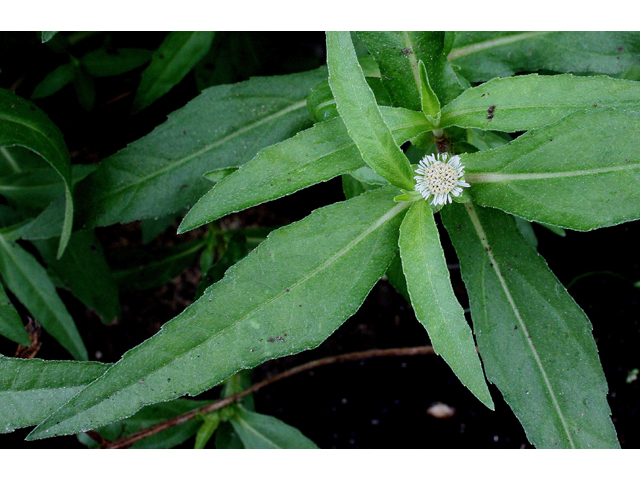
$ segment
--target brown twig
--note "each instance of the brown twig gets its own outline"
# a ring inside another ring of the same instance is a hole
[[[14,355],[17,358],[35,358],[42,344],[40,340],[41,334],[41,326],[31,318],[29,318],[26,328],[30,342],[30,346],[18,345],[17,349]]]
[[[128,436],[103,445],[100,447],[113,449],[126,448],[138,441],[172,427],[186,422],[202,414],[207,414],[225,407],[233,403],[239,399],[275,382],[314,368],[339,363],[381,357],[411,356],[433,354],[434,352],[432,346],[413,347],[369,350],[360,352],[354,352],[320,359],[300,365],[257,383],[243,391],[236,394],[219,400],[203,407],[193,410],[138,431]]]

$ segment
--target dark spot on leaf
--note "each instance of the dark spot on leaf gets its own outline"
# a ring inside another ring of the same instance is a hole
[[[552,138],[547,139],[550,141],[551,141],[554,139]]]
[[[518,325],[514,326],[514,330],[518,330],[518,326],[516,326]]]
[[[594,106],[592,107],[596,107],[599,105],[596,103],[592,105]]]
[[[182,133],[184,134],[182,135],[184,135],[188,134],[187,133],[186,129],[185,131],[184,129]]]
[[[273,338],[269,338],[267,341],[271,343],[275,342],[275,339]]]
[[[169,382],[172,380],[169,378],[166,380]]]
[[[406,48],[401,51],[401,54],[413,54],[413,51],[411,49],[407,48]]]
[[[32,111],[36,111],[36,107],[32,106],[30,106],[30,110]]]
[[[621,46],[617,48],[618,53],[619,52],[622,52],[623,51],[623,47]]]
[[[162,54],[160,54],[159,57],[160,59],[164,59],[166,57]]]
[[[288,292],[291,290],[287,288],[285,291]]]
[[[626,164],[627,163],[630,163],[630,160],[629,159],[625,159]]]

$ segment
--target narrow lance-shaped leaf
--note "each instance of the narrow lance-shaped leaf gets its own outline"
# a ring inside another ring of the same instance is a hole
[[[131,415],[143,405],[166,401],[186,394],[195,395],[212,387],[239,370],[256,366],[266,360],[292,354],[317,346],[359,308],[368,292],[383,274],[396,250],[399,225],[407,205],[392,201],[398,190],[387,186],[347,201],[316,210],[303,220],[274,232],[244,259],[229,269],[222,280],[210,288],[178,317],[164,325],[158,334],[125,354],[121,361],[32,432],[28,438],[33,439],[72,433],[97,427]]]
[[[184,218],[179,228],[180,233],[187,231],[226,215],[271,200],[293,193],[303,188],[332,178],[343,173],[355,170],[365,165],[357,148],[349,136],[343,122],[339,117],[318,124],[283,142],[261,150],[255,158],[232,174],[223,178],[206,194],[199,200]],[[381,107],[382,115],[399,145],[418,135],[430,127],[423,113],[399,108]]]
[[[461,93],[463,89],[456,76],[443,51],[445,44],[445,32],[406,32],[375,31],[373,32],[358,32],[358,35],[374,57],[380,67],[381,77],[383,83],[389,90],[397,105],[415,110],[421,110],[419,62],[422,61],[425,65],[431,85],[441,104],[446,104]]]
[[[61,236],[57,255],[61,257],[71,234],[73,219],[73,201],[71,193],[71,169],[69,155],[62,134],[53,122],[39,109],[30,102],[19,97],[11,91],[0,89],[0,147],[14,146],[18,145],[29,149],[36,153],[46,160],[63,179],[65,188],[64,220],[61,226]]]
[[[16,429],[38,424],[73,397],[87,385],[93,381],[108,369],[109,365],[96,362],[54,361],[46,361],[39,359],[19,359],[0,356],[0,432],[7,433]]]
[[[494,405],[485,380],[481,364],[475,346],[471,330],[464,316],[464,312],[454,294],[432,210],[426,201],[419,200],[412,205],[404,219],[400,231],[399,246],[403,269],[410,298],[417,318],[426,328],[436,353],[442,356],[463,384],[468,387],[475,396],[488,407],[493,409]]]
[[[219,168],[239,166],[251,160],[260,149],[285,139],[311,124],[304,99],[315,85],[326,78],[326,68],[308,72],[274,77],[260,77],[236,84],[210,87],[181,109],[169,115],[168,120],[153,131],[101,163],[97,171],[78,186],[76,193],[79,203],[81,221],[88,226],[102,226],[120,222],[124,223],[140,219],[161,217],[191,206],[211,187],[211,183],[201,177],[205,173]]]
[[[37,322],[77,359],[82,360],[88,360],[87,351],[73,320],[67,311],[65,306],[57,294],[54,287],[45,270],[36,259],[16,243],[7,241],[4,236],[0,235],[0,274],[8,289],[10,289],[33,316]]]
[[[55,259],[54,239],[33,242],[43,258],[49,266],[79,300],[87,306],[96,310],[104,323],[110,323],[121,316],[121,309],[118,288],[106,261],[102,247],[94,232],[90,230],[78,230],[72,234],[65,254],[59,259]]]
[[[134,113],[147,107],[166,93],[183,79],[208,51],[213,40],[214,32],[183,32],[179,31],[169,33],[153,56],[150,65],[142,72],[140,84],[133,102],[133,109]]]
[[[482,82],[498,76],[505,77],[520,72],[531,72],[543,69],[561,72],[600,72],[610,74],[620,73],[632,66],[637,65],[640,52],[640,32],[618,32],[594,31],[592,32],[456,32],[454,47],[447,56],[453,64],[461,68],[461,74],[471,82]]]
[[[83,56],[80,61],[83,67],[90,75],[99,77],[119,75],[139,67],[148,62],[151,57],[152,52],[146,49],[130,48],[108,49],[105,48],[92,51]]]
[[[496,210],[455,203],[442,210],[442,217],[459,257],[463,279],[467,287],[475,333],[487,376],[500,390],[522,424],[530,441],[539,448],[616,448],[618,444],[606,399],[607,387],[592,335],[590,321],[548,268],[545,262],[522,238],[512,217]]]
[[[414,185],[412,170],[407,159],[399,148],[381,114],[373,93],[367,84],[355,52],[350,36],[348,32],[327,32],[327,63],[329,70],[329,82],[340,114],[349,134],[358,148],[365,162],[377,173],[394,185],[407,190],[413,189]]]
[[[10,301],[2,285],[0,283],[0,335],[1,335],[15,342],[28,347],[30,344],[30,340],[23,323],[17,311]]]
[[[471,196],[482,205],[495,207],[529,220],[582,231],[613,225],[640,218],[640,134],[640,112],[634,112],[609,109],[600,111],[575,113],[550,126],[528,132],[507,145],[491,150],[461,156],[465,168],[465,180],[471,184]]]
[[[291,426],[272,416],[252,412],[240,406],[236,408],[237,414],[229,419],[244,445],[248,449],[302,449],[317,448],[316,444],[305,436],[296,428]]]
[[[68,84],[72,82],[76,75],[76,71],[74,65],[71,63],[67,63],[59,66],[52,71],[35,87],[31,96],[31,99],[45,98],[55,93],[60,90]]]
[[[579,111],[590,111],[613,107],[640,110],[640,82],[610,78],[605,76],[589,77],[578,77],[571,75],[541,76],[534,74],[514,77],[493,79],[477,87],[468,89],[453,101],[442,109],[441,127],[457,126],[467,128],[513,132],[539,128],[556,122],[566,116]]]

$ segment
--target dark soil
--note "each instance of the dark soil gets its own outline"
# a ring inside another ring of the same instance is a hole
[[[321,367],[270,385],[254,395],[257,412],[271,414],[296,427],[323,448],[531,448],[521,426],[496,389],[491,387],[497,411],[486,410],[457,380],[442,359],[434,355],[421,357],[383,358]],[[610,391],[609,401],[622,448],[640,448],[640,381],[629,378],[629,371],[640,367],[640,289],[632,284],[640,280],[640,221],[587,233],[569,232],[564,239],[541,227],[535,226],[541,253],[564,286],[583,274],[591,274],[576,281],[569,291],[591,320]],[[115,363],[123,353],[147,338],[191,303],[200,277],[198,262],[168,284],[156,289],[122,294],[123,316],[116,325],[103,325],[98,317],[66,292],[61,293],[84,338],[92,360]],[[403,297],[386,281],[381,281],[372,291],[360,310],[317,349],[266,363],[253,371],[254,382],[296,365],[327,356],[368,349],[427,345],[430,340]],[[129,105],[108,104],[91,115],[76,111],[61,113],[57,102],[67,101],[64,97],[45,100],[41,105],[63,129],[76,162],[89,163],[101,160],[162,122],[166,114],[184,104],[196,91],[193,78],[187,78],[178,88],[134,122],[127,119]],[[225,221],[227,226],[276,226],[299,220],[316,208],[343,199],[339,180],[333,180],[277,201],[242,212]],[[107,251],[142,244],[139,223],[97,229],[98,235]],[[24,443],[28,428],[1,437],[4,445],[16,448],[84,448],[73,436]],[[301,35],[290,48],[295,58],[314,52],[323,57],[322,34]],[[294,62],[281,59],[275,69],[266,61],[256,67],[252,75],[295,72]],[[45,332],[39,359],[69,358]],[[190,237],[174,235],[171,228],[150,246],[170,245],[205,233],[197,229]],[[438,401],[456,409],[450,418],[434,418],[426,410]],[[462,304],[467,303],[459,272],[452,270],[452,281]],[[282,52],[287,40],[283,34],[272,39],[273,50]],[[110,92],[101,91],[105,101],[130,87],[122,84]],[[0,340],[0,352],[11,356],[13,345]],[[456,262],[452,248],[444,241],[450,263]],[[202,397],[215,398],[217,389]],[[245,78],[237,71],[234,82]],[[184,447],[192,447],[192,439]]]

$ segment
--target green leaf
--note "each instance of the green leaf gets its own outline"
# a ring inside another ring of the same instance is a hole
[[[210,87],[180,110],[169,115],[168,120],[153,131],[101,163],[97,171],[78,186],[76,191],[81,220],[88,226],[102,226],[120,222],[124,223],[140,219],[161,217],[193,205],[212,186],[202,175],[215,169],[242,165],[251,160],[260,149],[285,139],[310,124],[305,100],[314,85],[326,78],[326,69],[290,75],[256,78],[238,84]]]
[[[55,31],[42,31],[41,34],[41,39],[42,43],[45,43],[49,41],[59,32]]]
[[[110,365],[94,362],[56,361],[46,361],[38,359],[19,359],[0,356],[0,432],[7,433],[16,429],[38,424],[73,397],[87,385],[105,372]]]
[[[428,75],[424,64],[421,59],[419,62],[420,80],[420,86],[421,108],[434,127],[438,127],[440,118],[440,114],[441,108],[439,100],[433,91],[429,82]]]
[[[383,118],[372,91],[368,86],[359,64],[348,32],[327,32],[327,62],[329,70],[329,82],[340,114],[350,136],[358,148],[365,162],[377,173],[399,188],[410,189],[414,188],[413,172],[408,161],[400,149]]]
[[[100,243],[92,230],[78,230],[72,234],[67,248],[64,255],[60,259],[56,259],[55,252],[55,239],[33,242],[44,260],[75,296],[87,306],[96,310],[104,323],[110,323],[121,316],[121,309],[118,288],[107,263]]]
[[[522,424],[530,441],[539,448],[614,448],[618,445],[606,398],[607,386],[600,364],[589,320],[548,268],[544,260],[527,244],[518,231],[514,219],[497,210],[474,207],[470,204],[453,204],[442,210],[442,217],[459,257],[462,273],[469,295],[474,329],[488,379],[498,387]]]
[[[77,68],[77,72],[73,82],[77,99],[80,105],[84,110],[89,111],[93,110],[95,102],[96,90],[93,78],[91,77],[81,69]]]
[[[454,294],[443,250],[440,244],[438,231],[430,205],[426,201],[420,200],[413,203],[401,225],[399,243],[401,260],[408,290],[416,316],[426,329],[436,353],[442,356],[460,380],[480,401],[493,411],[494,405],[486,383],[480,360],[477,353],[472,334],[461,307]]]
[[[204,449],[206,445],[220,424],[220,419],[219,415],[215,412],[211,413],[213,414],[209,414],[204,417],[204,421],[197,432],[195,442],[194,449]]]
[[[64,219],[61,230],[61,237],[58,252],[58,256],[62,255],[71,234],[73,219],[73,201],[71,193],[71,171],[69,154],[60,131],[42,111],[29,102],[17,96],[11,91],[0,89],[0,147],[19,145],[32,150],[46,160],[63,179],[65,186],[65,196]]]
[[[249,254],[246,238],[241,232],[235,232],[230,239],[224,253],[215,264],[211,265],[203,275],[196,292],[195,298],[200,297],[208,287],[222,279],[226,271],[233,265]]]
[[[184,218],[178,230],[182,233],[228,214],[293,193],[303,188],[332,178],[345,172],[352,171],[365,166],[356,146],[351,139],[341,119],[335,118],[303,131],[287,141],[268,147],[260,151],[256,158],[222,180],[200,199]],[[382,107],[381,112],[398,143],[403,143],[430,127],[423,113],[398,108]]]
[[[244,449],[244,445],[233,427],[230,422],[222,422],[216,431],[215,444],[215,449]]]
[[[393,202],[394,187],[384,187],[350,200],[316,210],[303,220],[275,231],[244,259],[228,270],[225,277],[177,317],[164,325],[159,333],[125,354],[120,362],[31,433],[30,439],[73,433],[96,427],[133,414],[142,405],[166,401],[185,394],[195,395],[214,386],[241,369],[251,368],[265,361],[316,347],[357,310],[370,290],[385,271],[396,249],[399,225],[407,205]]]
[[[640,137],[634,133],[640,130],[640,113],[608,109],[594,112],[578,112],[550,126],[530,131],[514,140],[511,144],[491,150],[460,156],[465,167],[465,180],[471,184],[470,193],[476,202],[512,213],[528,220],[583,231],[613,225],[640,218],[640,191],[637,187],[640,176]]]
[[[62,203],[64,207],[64,183],[60,177],[52,174],[52,168],[45,164],[42,168],[24,168],[21,172],[0,177],[0,194],[22,209],[29,210],[39,210],[46,207],[59,196],[63,196]],[[78,182],[95,170],[95,165],[73,165],[72,170],[72,184]]]
[[[52,95],[74,80],[76,73],[74,65],[70,63],[67,64],[60,65],[46,76],[35,88],[31,96],[31,99],[43,98]]]
[[[237,414],[230,419],[234,429],[247,449],[301,449],[318,448],[316,444],[302,434],[298,429],[287,424],[272,416],[260,414],[250,411],[238,406],[236,410]]]
[[[88,360],[87,352],[76,326],[63,303],[57,294],[54,286],[49,278],[45,269],[40,265],[36,259],[16,243],[10,242],[0,235],[0,274],[7,287],[20,301],[27,309],[35,319],[50,334],[68,351],[78,360]]]
[[[141,221],[142,241],[143,245],[147,245],[170,227],[177,217],[174,213],[160,218],[153,219],[146,219]]]
[[[39,240],[59,237],[59,225],[63,222],[65,211],[65,197],[62,193],[64,188],[61,182],[56,184],[48,185],[45,183],[39,183],[37,172],[33,172],[34,176],[26,176],[20,183],[24,183],[31,182],[31,185],[23,185],[18,189],[13,189],[11,195],[15,198],[19,195],[25,204],[34,202],[38,199],[37,195],[41,195],[43,200],[46,200],[48,195],[52,199],[46,208],[22,230],[21,235],[23,239],[32,240]],[[74,184],[95,170],[95,165],[74,165],[72,170],[73,182]],[[57,196],[53,196],[56,190],[61,193]],[[29,198],[30,193],[32,195],[30,200]],[[44,171],[43,175],[48,175]],[[50,170],[48,174],[50,177]]]
[[[441,104],[446,104],[462,92],[463,90],[445,56],[443,52],[445,36],[445,32],[357,32],[359,36],[375,58],[380,68],[382,82],[388,89],[395,101],[395,105],[416,110],[421,110],[421,91],[419,67],[420,60],[424,63],[429,81]]]
[[[509,132],[528,130],[551,124],[575,112],[599,110],[612,107],[640,110],[640,82],[616,79],[604,76],[588,77],[578,77],[571,75],[541,76],[533,74],[507,78],[497,78],[481,85],[467,90],[443,108],[440,126],[444,128],[454,125],[466,128],[478,128],[484,130],[495,130]]]
[[[453,48],[448,57],[450,61],[461,69],[461,74],[471,82],[482,82],[498,76],[505,77],[520,72],[530,72],[543,69],[561,72],[600,72],[610,74],[620,73],[637,63],[638,54],[640,54],[640,35],[636,32],[608,32],[604,31],[580,32],[457,32]]]
[[[128,248],[115,251],[109,256],[109,261],[113,271],[113,276],[121,290],[142,290],[156,287],[169,282],[194,262],[199,254],[206,244],[206,240],[197,240],[172,246],[159,248],[151,250]]]
[[[411,303],[406,281],[403,270],[399,250],[398,250],[392,260],[385,274],[388,280],[391,284],[405,299],[409,303]]]
[[[30,346],[30,340],[23,323],[17,311],[10,301],[2,285],[0,283],[0,334],[8,339],[25,346]]]
[[[102,48],[89,52],[80,58],[80,62],[88,74],[99,77],[119,75],[135,69],[143,65],[150,60],[152,53],[150,50],[134,48],[122,48],[111,50]]]
[[[184,32],[180,31],[169,33],[153,56],[150,65],[142,72],[140,84],[133,102],[133,113],[137,112],[145,108],[161,97],[182,80],[193,68],[208,51],[213,40],[214,32]]]
[[[307,106],[312,119],[316,122],[325,121],[339,116],[334,98],[328,81],[324,81],[317,85],[312,91],[307,100]],[[382,84],[380,78],[365,77],[368,86],[370,87],[379,106],[392,106],[392,101],[388,93]],[[357,58],[360,62],[361,57]]]

